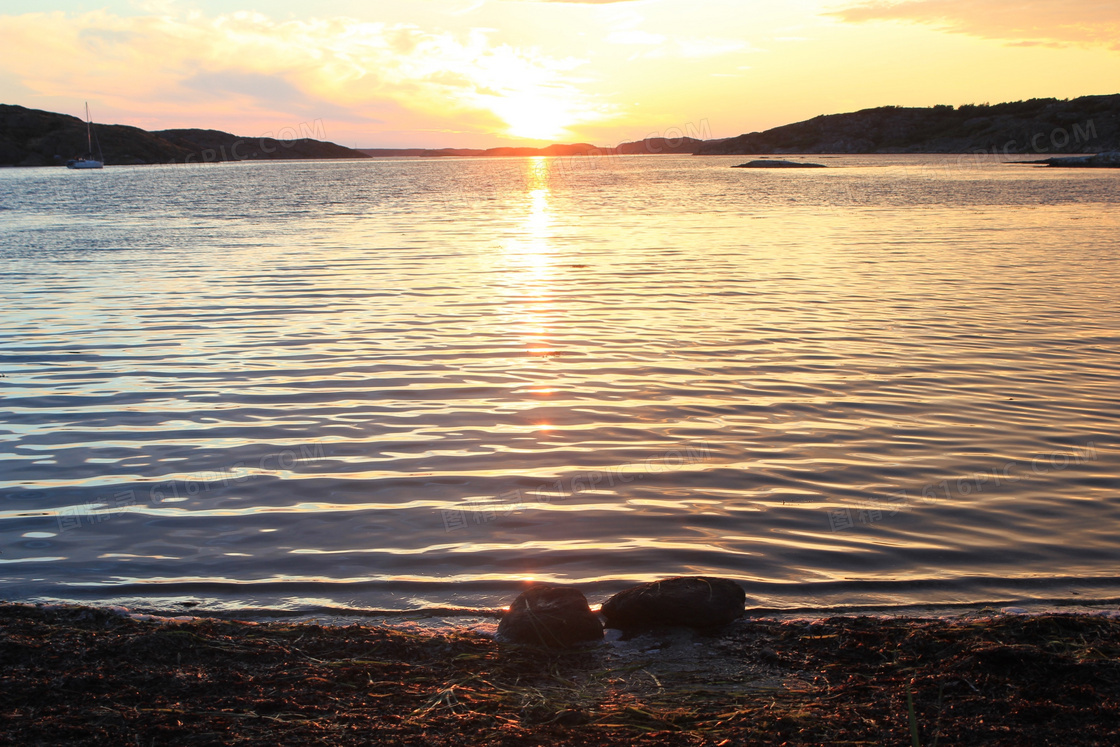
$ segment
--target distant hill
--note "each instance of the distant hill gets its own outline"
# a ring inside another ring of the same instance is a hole
[[[543,148],[525,147],[501,147],[486,149],[443,148],[439,149],[358,149],[371,157],[470,157],[551,156],[600,155],[604,152],[595,145],[581,143],[565,145],[555,144]]]
[[[669,139],[659,137],[625,143],[613,147],[602,147],[584,143],[570,144],[554,144],[541,148],[519,147],[502,147],[487,149],[358,149],[363,153],[372,157],[501,157],[518,156],[522,157],[545,156],[593,156],[627,154],[694,154],[704,141],[688,137]]]
[[[639,141],[623,143],[610,150],[615,153],[626,154],[693,154],[706,142],[722,142],[720,141],[704,141],[689,137],[674,138],[654,137]]]
[[[809,120],[721,140],[649,138],[606,148],[585,143],[549,145],[543,148],[504,147],[485,149],[353,149],[313,139],[282,140],[242,137],[214,130],[178,129],[149,132],[130,126],[95,124],[94,130],[107,164],[201,163],[257,159],[327,159],[384,157],[589,156],[627,154],[665,154],[730,155],[824,153],[849,154],[876,153],[1091,153],[1120,150],[1120,94],[1064,99],[1040,99],[992,105],[938,106],[927,108],[882,107],[842,114],[822,115]],[[86,123],[73,116],[0,104],[0,165],[40,166],[64,164],[67,159],[86,153]]]
[[[1091,153],[1120,149],[1120,94],[1082,97],[1070,100],[1040,99],[992,105],[938,106],[927,108],[882,107],[849,113],[817,116],[813,119],[719,141],[707,141],[696,151],[700,155],[725,155],[823,153],[849,154],[870,153],[972,153],[980,151],[1011,154],[1032,153]]]
[[[171,129],[152,132],[157,136],[176,146],[197,154],[200,161],[256,160],[369,158],[365,153],[333,143],[306,138],[288,140],[279,140],[264,137],[252,138],[239,137],[222,131],[197,129]]]
[[[281,141],[268,138],[247,138],[212,130],[170,130],[151,132],[125,125],[106,125],[94,123],[94,133],[107,165],[197,163],[258,159],[301,159],[368,158],[365,154],[331,143],[308,139]],[[86,123],[77,117],[18,106],[0,104],[0,166],[33,166],[64,165],[67,159],[87,153]]]
[[[67,159],[87,153],[87,131],[85,122],[76,117],[17,106],[0,104],[0,165],[36,166],[63,165]],[[119,125],[95,125],[95,132],[102,151],[109,163],[156,163],[182,161],[191,155],[190,151],[177,147],[154,135],[138,128]]]

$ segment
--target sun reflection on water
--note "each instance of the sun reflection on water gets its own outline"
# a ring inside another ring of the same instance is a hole
[[[524,212],[516,225],[513,237],[503,246],[507,261],[513,271],[508,281],[509,315],[530,356],[545,356],[555,353],[550,332],[557,309],[555,282],[555,255],[553,243],[553,226],[555,218],[551,202],[550,173],[550,158],[534,157],[526,161],[524,176],[525,190],[523,199],[517,203]]]
[[[549,258],[551,254],[551,229],[554,219],[550,203],[551,190],[549,185],[550,171],[549,159],[542,157],[535,157],[528,160],[525,176],[526,184],[526,199],[528,211],[520,226],[520,237],[513,241],[511,248],[519,252],[539,276],[549,269]]]

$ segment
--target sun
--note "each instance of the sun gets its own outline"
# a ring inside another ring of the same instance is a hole
[[[499,98],[492,102],[489,108],[503,121],[507,124],[507,134],[515,137],[536,140],[553,140],[567,134],[569,126],[580,119],[570,103],[540,95],[530,94],[519,94]]]
[[[536,49],[517,49],[504,44],[487,48],[468,62],[459,76],[472,84],[463,91],[474,106],[490,113],[505,125],[504,134],[510,137],[528,140],[560,142],[562,138],[572,138],[575,126],[603,119],[611,113],[599,98],[585,90],[584,85],[589,81],[573,72],[588,61],[572,58],[555,59],[542,54]]]

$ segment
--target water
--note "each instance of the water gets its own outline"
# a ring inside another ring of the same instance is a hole
[[[1014,167],[978,157],[826,157],[827,171],[731,170],[742,158],[669,157],[253,163],[200,167],[120,167],[89,174],[50,169],[0,171],[0,268],[5,282],[0,331],[0,599],[114,602],[159,607],[192,600],[211,610],[484,608],[507,602],[528,578],[577,583],[594,602],[633,582],[693,572],[735,577],[748,589],[750,607],[773,609],[1113,600],[1120,597],[1120,456],[1116,423],[1120,410],[1120,172]]]

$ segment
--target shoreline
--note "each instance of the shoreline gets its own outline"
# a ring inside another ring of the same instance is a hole
[[[812,620],[741,619],[712,635],[673,629],[559,653],[498,643],[471,630],[418,631],[397,625],[326,625],[281,622],[259,623],[207,618],[136,620],[114,611],[80,606],[47,607],[4,603],[0,605],[1,733],[8,743],[111,745],[139,743],[216,744],[478,744],[614,745],[619,743],[690,745],[883,743],[912,744],[912,722],[922,744],[1107,744],[1120,728],[1120,617],[1114,609],[1093,614],[975,615],[958,618],[837,616]]]
[[[315,624],[327,626],[421,624],[435,620],[431,629],[460,630],[459,620],[473,626],[489,619],[495,626],[509,606],[432,605],[410,608],[348,607],[325,604],[298,608],[239,606],[219,603],[217,607],[199,601],[165,602],[158,604],[136,604],[137,600],[34,597],[15,599],[0,597],[0,607],[26,607],[49,610],[84,608],[139,619],[195,620],[202,619],[258,623]],[[772,607],[747,605],[744,610],[744,618],[777,622],[813,620],[835,617],[869,617],[881,619],[936,619],[948,621],[1009,615],[1037,616],[1050,614],[1081,615],[1120,614],[1120,597],[1110,596],[1083,598],[1063,596],[1059,597],[993,599],[956,602],[931,601],[927,602],[861,603]],[[506,602],[511,602],[524,587],[511,590]],[[591,601],[592,612],[599,613],[601,602]]]

